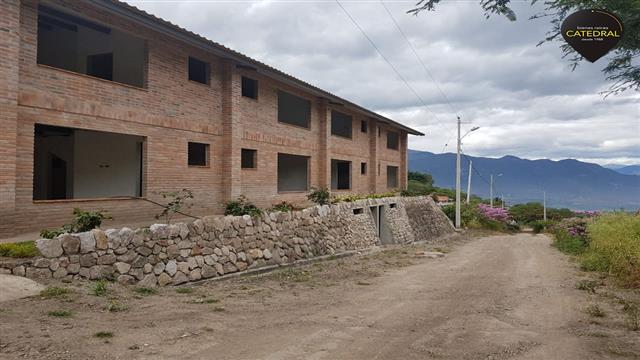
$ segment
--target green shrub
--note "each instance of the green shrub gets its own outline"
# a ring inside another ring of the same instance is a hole
[[[101,211],[85,211],[79,208],[74,208],[73,212],[74,218],[72,225],[73,227],[73,232],[83,232],[92,230],[99,227],[104,219],[111,219],[111,217],[105,214]]]
[[[79,208],[74,208],[72,223],[63,225],[62,227],[55,229],[44,229],[40,231],[40,236],[51,239],[63,233],[75,233],[89,231],[99,227],[104,219],[113,219],[104,212],[100,210],[92,211],[85,211]]]
[[[93,335],[97,338],[111,338],[115,335],[111,332],[107,332],[101,331],[96,333]]]
[[[158,293],[158,291],[156,288],[148,287],[137,287],[133,290],[137,293],[141,295],[146,296],[154,295]]]
[[[598,216],[594,221],[587,225],[587,232],[589,239],[588,247],[581,259],[582,264],[585,269],[611,273],[622,281],[625,286],[640,287],[640,215],[635,215],[619,212]]]
[[[33,241],[27,241],[29,242],[9,243],[0,244],[0,256],[6,257],[19,258],[28,258],[38,256],[39,252]]]
[[[90,291],[92,295],[97,296],[105,296],[108,292],[109,291],[108,286],[108,282],[105,280],[99,280],[94,282],[91,286]]]
[[[49,286],[40,292],[40,296],[47,298],[59,297],[64,296],[71,293],[71,290],[67,288],[53,286]]]
[[[561,251],[570,254],[577,255],[582,253],[586,250],[587,242],[585,238],[581,236],[572,235],[565,229],[557,229],[553,232],[555,237],[554,246]]]
[[[55,229],[42,229],[40,232],[40,237],[48,239],[52,239],[66,232],[63,228],[59,228]]]
[[[247,199],[245,196],[241,195],[235,200],[225,203],[225,215],[231,215],[238,216],[247,215],[254,216],[258,216],[262,214],[262,210],[261,210]]]
[[[269,210],[272,211],[289,212],[294,210],[295,208],[292,204],[285,201],[283,201],[279,203],[272,206]]]
[[[72,312],[68,310],[55,310],[48,312],[48,315],[52,317],[70,317],[72,316]]]
[[[307,196],[307,199],[319,205],[326,205],[330,204],[331,200],[331,196],[329,190],[326,188],[313,188],[312,186],[311,191]]]

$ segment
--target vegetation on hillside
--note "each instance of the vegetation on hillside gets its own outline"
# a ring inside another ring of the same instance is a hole
[[[633,214],[622,212],[615,212],[589,216],[584,216],[566,219],[554,225],[552,229],[555,239],[554,245],[562,251],[577,256],[582,267],[586,270],[603,272],[615,276],[624,286],[640,288],[640,214]]]

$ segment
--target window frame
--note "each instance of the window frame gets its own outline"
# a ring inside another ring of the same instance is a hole
[[[363,175],[367,175],[367,163],[365,162],[361,162],[360,165],[360,174]]]
[[[345,139],[353,140],[353,116],[343,112],[336,110],[331,110],[331,135]],[[345,135],[334,132],[335,128],[334,127],[334,122],[337,126],[338,121],[342,121],[347,122],[346,118],[349,118],[348,122],[349,124],[349,136],[345,136]],[[338,120],[335,123],[334,120]]]
[[[203,85],[210,86],[211,78],[211,67],[210,63],[202,60],[196,57],[189,55],[187,63],[187,78],[189,82],[197,83]],[[204,65],[205,77],[205,83],[191,78],[192,73],[191,69],[192,61],[201,63]]]
[[[400,149],[400,136],[399,132],[393,131],[387,131],[386,134],[386,148],[392,150],[396,150],[396,151]],[[390,144],[389,140],[390,136],[392,136],[395,135],[395,147],[391,147]]]
[[[241,148],[241,169],[244,170],[257,170],[258,166],[257,155],[257,149]],[[246,154],[248,152],[252,154],[252,166],[250,167],[245,167],[244,156],[245,152]]]
[[[244,76],[241,76],[241,96],[245,98],[248,98],[254,100],[258,100],[259,96],[259,80],[246,76],[242,75]],[[251,96],[245,95],[245,81],[248,81],[253,82],[254,86],[254,96]]]
[[[192,141],[188,141],[187,144],[187,166],[189,167],[202,168],[206,168],[210,167],[210,145],[211,144]],[[191,161],[191,148],[189,147],[193,144],[198,146],[203,145],[204,147],[203,152],[204,150],[204,161],[205,161],[204,165],[198,164],[192,164]]]
[[[366,120],[361,120],[361,133],[368,133],[368,121]]]
[[[277,123],[295,127],[307,130],[311,130],[311,122],[312,104],[311,100],[304,97],[298,96],[286,91],[278,89],[277,92],[277,107],[276,112]],[[281,94],[303,100],[308,104],[308,110],[306,116],[307,117],[306,122],[306,126],[298,124],[285,121],[282,121],[280,112],[281,110],[280,98]]]
[[[387,189],[395,189],[399,188],[400,181],[399,180],[399,166],[386,165],[386,177],[387,177],[386,181]],[[394,167],[395,171],[395,185],[393,186],[389,186],[389,169]]]

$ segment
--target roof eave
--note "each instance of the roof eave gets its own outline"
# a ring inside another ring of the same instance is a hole
[[[388,123],[412,135],[422,136],[426,134],[401,124],[365,108],[305,82],[272,67],[203,37],[164,20],[147,13],[133,6],[117,0],[91,0],[92,3],[104,9],[125,17],[179,40],[223,58],[229,59],[241,65],[255,68],[264,75],[311,93],[315,95],[346,104],[350,107],[380,121]]]

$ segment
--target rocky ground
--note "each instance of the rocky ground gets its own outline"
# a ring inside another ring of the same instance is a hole
[[[285,269],[263,275],[152,290],[110,284],[53,282],[43,295],[20,300],[0,302],[0,359],[161,359],[168,358],[213,359],[584,359],[640,358],[640,331],[633,331],[628,304],[639,294],[605,285],[606,281],[581,272],[569,259],[550,246],[550,238],[527,234],[509,235],[465,234],[456,238],[452,245],[415,245]],[[447,253],[444,258],[415,256],[421,250],[439,250]]]

